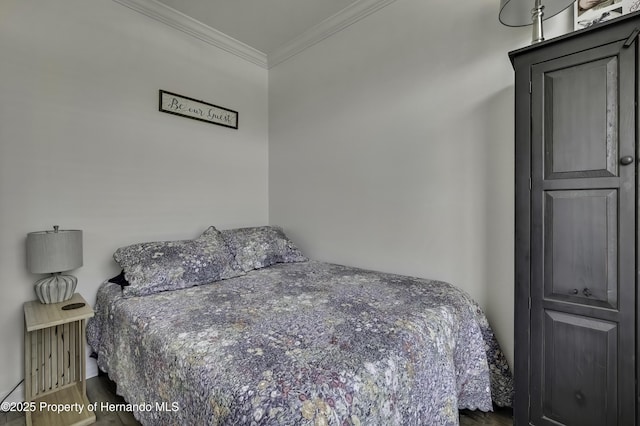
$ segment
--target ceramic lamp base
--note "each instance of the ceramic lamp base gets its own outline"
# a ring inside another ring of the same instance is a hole
[[[74,294],[77,284],[77,277],[70,275],[63,275],[58,273],[46,278],[38,280],[35,284],[35,292],[40,302],[44,304],[59,303],[70,299]]]

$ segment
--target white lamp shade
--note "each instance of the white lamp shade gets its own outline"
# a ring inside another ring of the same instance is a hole
[[[501,0],[499,16],[499,20],[504,25],[514,27],[532,25],[532,14],[531,12],[535,5],[535,0]],[[543,14],[543,21],[561,12],[574,3],[574,0],[541,0],[541,3],[544,7]]]
[[[83,265],[82,234],[82,230],[58,230],[57,232],[53,231],[44,231],[28,233],[27,238],[27,267],[30,272],[35,273],[54,273],[73,270]]]

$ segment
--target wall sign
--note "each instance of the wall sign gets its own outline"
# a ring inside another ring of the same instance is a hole
[[[159,90],[159,110],[164,112],[231,128],[238,129],[238,112],[222,107],[202,101],[162,90]]]

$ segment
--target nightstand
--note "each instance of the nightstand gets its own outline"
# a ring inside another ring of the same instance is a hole
[[[88,425],[95,422],[95,415],[86,396],[85,321],[94,315],[93,310],[80,294],[76,293],[71,299],[64,302],[52,304],[42,304],[36,300],[24,304],[25,326],[25,403],[32,403],[33,412],[26,411],[26,425],[54,425],[75,426]],[[83,307],[67,310],[61,309],[73,303],[85,303]]]

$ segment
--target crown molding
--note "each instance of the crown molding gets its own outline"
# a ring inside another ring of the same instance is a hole
[[[271,68],[276,65],[283,62],[315,44],[355,23],[382,8],[394,2],[396,0],[358,0],[339,12],[323,21],[305,32],[301,36],[297,37],[278,48],[268,56],[268,67]]]
[[[112,0],[127,7],[203,41],[235,55],[239,57],[267,69],[267,55],[239,41],[192,18],[178,11],[155,0]]]
[[[186,15],[156,0],[112,0],[118,3],[221,49],[233,54],[241,58],[267,69],[285,61],[295,55],[382,8],[394,2],[396,0],[359,0],[300,35],[277,49],[268,56],[264,53],[245,44]]]

